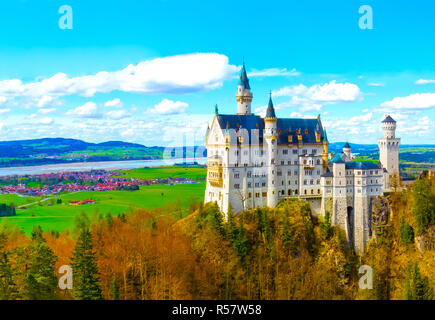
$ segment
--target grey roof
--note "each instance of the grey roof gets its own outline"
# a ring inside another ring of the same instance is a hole
[[[324,130],[319,119],[280,118],[279,118],[277,120],[277,126],[278,144],[288,144],[288,136],[291,134],[293,143],[297,143],[297,130],[299,130],[302,135],[302,143],[316,143],[315,130],[317,130],[320,134],[320,142],[323,142],[325,138]],[[217,118],[219,125],[222,130],[226,129],[228,124],[230,129],[235,129],[242,128],[248,131],[250,140],[251,138],[251,130],[259,129],[259,140],[262,144],[264,126],[264,119],[257,115],[228,115],[218,114]],[[308,133],[304,133],[306,129]]]
[[[396,123],[396,121],[389,115],[381,122],[383,123],[387,122],[391,122]]]
[[[243,62],[243,65],[240,76],[239,85],[243,85],[246,89],[250,89],[249,80],[247,76],[246,69],[245,70],[245,65]]]
[[[351,148],[348,142],[347,141],[343,147],[344,148],[349,148],[350,149]]]
[[[276,118],[275,112],[271,96],[270,94],[270,97],[267,109],[266,116],[266,117],[271,118]]]

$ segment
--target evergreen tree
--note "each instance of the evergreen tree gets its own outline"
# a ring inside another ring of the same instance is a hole
[[[92,238],[91,233],[87,227],[82,229],[74,249],[72,261],[74,280],[74,295],[77,299],[84,300],[98,300],[103,299],[98,276],[98,267],[96,261],[95,253],[93,250]]]
[[[24,285],[24,297],[31,300],[49,300],[57,298],[56,292],[57,294],[58,281],[55,272],[55,265],[57,258],[51,249],[46,243],[42,235],[42,229],[38,226],[33,229],[32,238],[33,242],[31,246],[28,264],[29,266],[27,270]]]
[[[248,241],[245,230],[244,229],[243,223],[240,223],[239,229],[237,230],[233,245],[237,252],[237,254],[242,262],[243,263],[248,254]]]
[[[414,232],[412,227],[407,223],[406,222],[404,218],[402,217],[400,224],[400,235],[401,243],[407,245],[405,244],[409,244],[414,243]]]
[[[235,222],[235,216],[232,207],[232,206],[230,202],[228,209],[227,217],[226,230],[226,234],[229,239],[234,240],[236,236],[237,232],[237,228]]]
[[[0,233],[0,300],[13,300],[18,298],[18,293],[17,288],[13,280],[12,268],[8,258],[8,254],[5,249],[5,245],[7,238],[3,233]]]
[[[111,283],[110,288],[111,295],[113,300],[120,300],[119,285],[118,281],[116,277],[114,277]]]
[[[331,238],[333,234],[333,229],[332,229],[330,212],[326,210],[324,219],[325,220],[320,223],[320,228],[322,235],[325,240],[327,240]]]
[[[430,286],[428,278],[421,275],[417,262],[415,264],[409,267],[408,269],[405,290],[405,296],[407,300],[431,300],[433,297],[433,291]]]

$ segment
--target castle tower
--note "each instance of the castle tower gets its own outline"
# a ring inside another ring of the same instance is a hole
[[[253,96],[250,90],[249,80],[246,73],[245,65],[243,62],[243,66],[241,72],[238,86],[238,90],[236,95],[237,105],[237,114],[240,115],[250,115],[251,113],[251,104]]]
[[[388,175],[387,180],[390,175],[395,174],[399,175],[399,154],[400,138],[395,138],[396,122],[390,115],[386,115],[385,119],[382,121],[382,125],[383,137],[378,139],[379,155],[379,159],[382,166],[386,170]],[[386,186],[388,189],[389,187],[388,180]]]
[[[352,160],[351,157],[351,148],[348,142],[346,142],[343,148],[343,153],[344,153],[346,157],[346,161],[350,161]]]
[[[267,202],[267,206],[271,207],[275,207],[278,201],[278,196],[276,188],[277,183],[276,179],[277,179],[276,165],[277,157],[277,120],[271,96],[271,93],[265,118],[264,119],[265,122],[264,137],[267,147],[267,152],[268,160],[267,158],[268,170],[268,181]]]

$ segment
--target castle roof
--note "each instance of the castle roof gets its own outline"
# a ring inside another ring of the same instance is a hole
[[[348,142],[346,142],[343,148],[349,148],[350,149],[351,148]]]
[[[342,159],[345,157],[345,154],[341,152],[339,153],[334,154],[334,155],[330,162],[333,163],[344,163],[346,162]]]
[[[381,122],[383,123],[387,122],[391,122],[396,123],[396,121],[389,115],[385,116],[387,117]]]
[[[275,112],[272,100],[271,94],[270,93],[270,97],[268,105],[266,114],[266,118],[276,118]]]
[[[378,169],[378,165],[374,163],[371,161],[350,161],[345,163],[345,168],[348,169],[359,169],[363,170],[370,169]]]
[[[316,143],[315,131],[317,130],[321,137],[320,142],[326,141],[324,130],[319,119],[281,118],[277,118],[277,128],[278,144],[289,144],[288,136],[292,136],[293,144],[298,142],[297,134],[298,130],[302,136],[302,141],[304,144],[311,143]],[[259,142],[262,143],[263,137],[263,131],[265,127],[264,120],[263,118],[257,115],[228,115],[218,114],[217,118],[219,125],[222,130],[225,130],[228,124],[230,129],[236,130],[240,128],[249,132],[249,139],[252,139],[251,131],[254,130],[259,129]]]
[[[243,64],[239,80],[239,85],[243,85],[246,89],[250,89],[249,80],[247,76],[246,69],[245,70],[245,65],[243,62]]]

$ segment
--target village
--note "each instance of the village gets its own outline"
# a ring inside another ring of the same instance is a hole
[[[86,172],[68,172],[52,173],[27,176],[9,176],[0,178],[0,194],[15,194],[23,196],[43,196],[82,191],[101,191],[128,190],[132,191],[139,190],[139,186],[160,184],[167,185],[195,183],[198,181],[184,178],[171,178],[148,180],[133,178],[120,177],[120,172],[101,170],[94,170]]]

